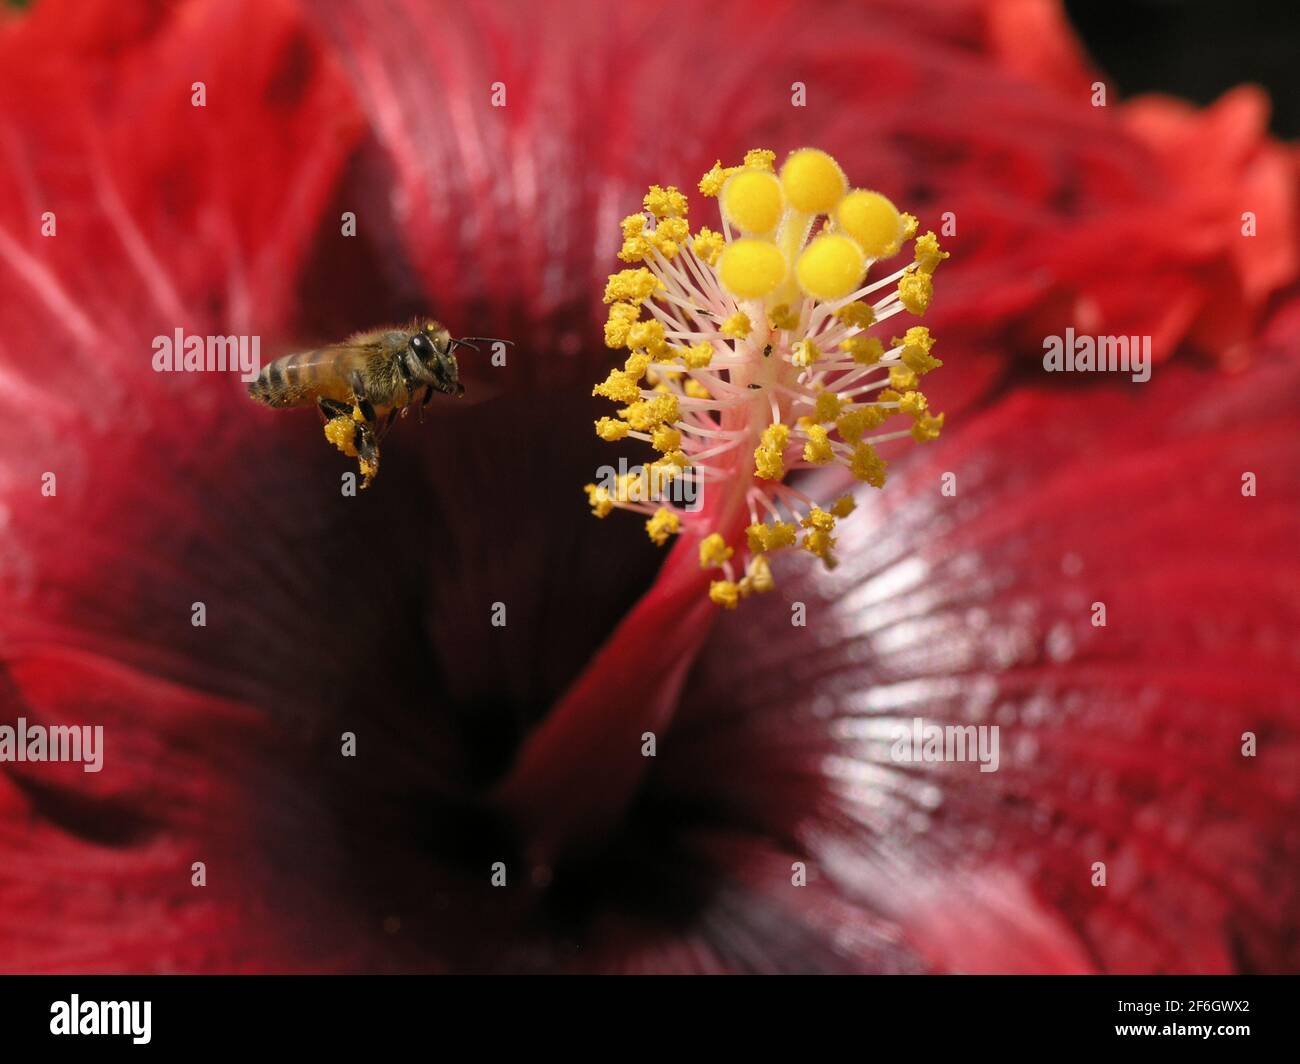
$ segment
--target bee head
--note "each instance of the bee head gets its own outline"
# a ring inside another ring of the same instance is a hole
[[[452,352],[456,343],[445,328],[434,322],[429,322],[411,336],[407,349],[403,356],[412,375],[415,379],[443,393],[458,396],[463,394],[465,388],[459,381],[457,359]]]

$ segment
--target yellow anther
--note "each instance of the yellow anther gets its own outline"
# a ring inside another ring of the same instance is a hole
[[[633,324],[639,320],[641,312],[640,306],[632,303],[615,303],[610,308],[608,320],[605,326],[604,335],[606,346],[615,349],[627,346],[628,333]]]
[[[720,204],[727,219],[742,232],[756,235],[771,233],[780,221],[785,208],[781,185],[773,173],[757,170],[742,170],[729,178],[721,193]]]
[[[817,345],[814,341],[806,339],[795,344],[792,350],[791,360],[793,365],[804,368],[810,367],[820,358],[821,352]]]
[[[856,408],[842,415],[836,422],[836,427],[842,439],[850,443],[856,443],[861,439],[865,432],[882,424],[887,416],[883,410],[873,405],[869,405]]]
[[[852,239],[838,234],[824,234],[815,238],[799,256],[796,266],[796,276],[801,289],[808,295],[820,300],[835,300],[847,296],[859,286],[866,269],[866,261],[861,250]]]
[[[780,177],[788,201],[796,210],[810,214],[829,214],[847,190],[847,182],[841,169],[831,156],[820,150],[808,148],[793,152],[782,166]]]
[[[648,432],[663,424],[672,424],[679,420],[680,412],[676,396],[670,393],[658,394],[654,398],[634,403],[617,411],[618,415],[626,420],[633,430]]]
[[[699,259],[710,266],[714,265],[725,246],[725,240],[722,235],[706,227],[702,227],[692,238],[691,245],[694,252]]]
[[[912,437],[918,442],[925,442],[939,438],[944,422],[944,413],[932,416],[926,415],[917,419],[911,431]]]
[[[711,394],[705,386],[700,382],[694,379],[688,379],[683,388],[684,392],[688,397],[705,400],[713,398]]]
[[[902,240],[906,241],[914,238],[919,227],[919,223],[917,218],[909,213],[903,212],[902,217],[903,227]]]
[[[681,355],[684,365],[689,369],[703,369],[709,366],[714,354],[714,348],[712,344],[707,342],[703,342],[681,350]]]
[[[752,524],[746,529],[748,546],[751,552],[772,552],[793,545],[796,537],[796,526],[790,523],[777,521],[770,525],[760,523]]]
[[[774,168],[776,153],[770,150],[762,149],[753,149],[745,153],[743,166],[747,168],[772,172]]]
[[[844,518],[850,515],[856,508],[856,503],[852,496],[847,494],[838,498],[831,507],[829,511],[838,518]]]
[[[666,355],[668,351],[664,324],[657,320],[637,321],[630,327],[625,343],[631,349],[643,351],[656,358]]]
[[[673,259],[690,236],[688,223],[685,218],[667,217],[659,220],[654,230],[647,238],[654,247],[667,259]]]
[[[739,603],[740,594],[738,585],[731,581],[712,581],[709,588],[709,597],[712,602],[726,609],[735,609]]]
[[[772,308],[768,313],[769,323],[772,329],[792,331],[798,327],[800,319],[799,312],[790,308],[788,304],[782,303]]]
[[[716,161],[714,165],[701,179],[698,185],[699,191],[706,196],[711,197],[717,196],[728,178],[740,168],[736,167],[722,168],[720,161]]]
[[[890,388],[905,391],[916,388],[918,381],[917,376],[911,369],[901,365],[890,366],[889,375]]]
[[[814,464],[824,464],[833,460],[834,456],[827,429],[819,425],[813,425],[807,430],[808,438],[803,450],[803,459]]]
[[[733,556],[734,549],[727,546],[721,534],[715,532],[710,534],[701,541],[699,548],[700,565],[702,569],[714,567],[719,567]]]
[[[787,274],[787,264],[780,250],[770,241],[755,239],[739,239],[728,244],[721,255],[718,264],[719,277],[725,289],[741,299],[757,299],[769,294],[779,286]]]
[[[754,451],[756,476],[763,479],[780,480],[784,478],[784,452],[789,440],[790,428],[784,424],[776,423],[769,426],[762,432],[760,445]]]
[[[674,186],[663,188],[657,184],[651,186],[643,200],[644,205],[657,219],[678,218],[685,216],[688,209],[687,197]]]
[[[769,563],[764,555],[758,554],[752,558],[747,568],[747,579],[755,592],[764,593],[773,590],[774,584]]]
[[[907,391],[899,401],[899,412],[918,418],[928,410],[928,400],[922,392],[916,391]]]
[[[940,262],[949,257],[950,253],[941,251],[937,238],[933,231],[928,231],[924,236],[917,239],[914,246],[915,259],[919,273],[932,274]]]
[[[640,381],[647,373],[651,360],[648,354],[640,353],[633,353],[625,360],[624,371],[628,377],[635,381]]]
[[[670,508],[660,507],[651,518],[646,521],[646,527],[649,537],[656,545],[663,546],[671,535],[676,534],[680,529],[680,519],[678,514]]]
[[[883,488],[886,480],[886,464],[871,445],[865,442],[858,442],[854,450],[850,464],[850,470],[855,477],[877,488]]]
[[[838,309],[835,313],[835,317],[841,322],[850,327],[864,329],[873,324],[875,320],[874,308],[868,304],[860,302],[852,302]]]
[[[875,365],[884,355],[883,345],[878,338],[862,335],[855,335],[840,342],[840,349],[850,354],[854,361],[863,365]]]
[[[842,229],[857,241],[868,258],[877,259],[895,255],[901,245],[903,222],[899,212],[889,199],[877,192],[865,190],[853,190],[841,200],[836,211],[837,219]]]
[[[665,425],[661,425],[654,430],[652,434],[651,444],[654,449],[662,453],[677,451],[681,444],[682,438],[681,432]]]
[[[593,484],[588,484],[584,487],[593,515],[599,518],[604,518],[614,509],[614,503],[607,489]]]
[[[640,398],[640,390],[636,381],[623,370],[613,369],[609,373],[605,381],[598,384],[593,388],[592,395],[601,396],[617,402],[634,403]]]
[[[911,271],[900,280],[898,290],[900,300],[907,309],[918,316],[922,315],[928,307],[933,293],[933,286],[931,275],[917,271]]]
[[[825,423],[835,421],[841,414],[843,407],[842,401],[834,391],[824,390],[818,393],[815,404],[813,419],[817,422]]]
[[[720,328],[721,333],[727,337],[739,340],[747,339],[752,329],[749,317],[744,312],[737,312],[725,319]]]
[[[601,417],[595,424],[597,435],[605,441],[612,442],[625,438],[631,430],[627,423],[610,417]]]
[[[606,304],[622,301],[638,303],[649,298],[664,287],[648,268],[640,268],[623,270],[609,276],[603,299]]]

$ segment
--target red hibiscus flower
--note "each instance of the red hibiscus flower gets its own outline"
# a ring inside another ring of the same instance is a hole
[[[0,371],[5,417],[0,723],[103,725],[103,770],[36,762],[0,764],[0,967],[13,971],[970,971],[1280,970],[1297,968],[1297,672],[1297,445],[1285,425],[1300,400],[1294,159],[1263,134],[1259,99],[1237,94],[1203,113],[1152,100],[1091,106],[1091,76],[1053,7],[1025,4],[732,5],[672,14],[643,5],[273,4],[44,4],[0,29]],[[930,227],[955,226],[929,318],[945,364],[930,399],[956,415],[942,441],[895,455],[887,489],[859,488],[833,573],[797,559],[776,561],[778,590],[719,617],[687,538],[663,561],[635,520],[592,521],[578,491],[610,454],[590,423],[606,411],[587,394],[613,360],[601,340],[601,292],[618,250],[618,224],[654,182],[688,187],[718,159],[809,144],[831,149],[855,182],[886,190]],[[388,437],[382,478],[361,497],[338,492],[340,465],[309,417],[256,409],[235,374],[153,372],[154,336],[257,333],[268,356],[416,313],[517,342],[504,367],[463,359],[468,398]],[[1147,385],[1037,377],[1042,337],[1068,328],[1152,335],[1159,364]],[[891,758],[890,729],[914,718],[1000,728],[998,771]]]

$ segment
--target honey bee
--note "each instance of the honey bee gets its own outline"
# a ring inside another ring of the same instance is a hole
[[[325,436],[346,455],[357,458],[366,488],[378,472],[380,442],[399,413],[405,415],[418,399],[421,415],[435,392],[460,397],[464,391],[454,350],[458,345],[475,349],[472,338],[454,339],[438,321],[416,321],[407,329],[383,329],[359,333],[341,343],[287,355],[264,366],[247,388],[252,398],[276,409],[316,405],[325,422]]]

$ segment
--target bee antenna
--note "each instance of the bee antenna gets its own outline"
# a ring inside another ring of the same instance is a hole
[[[511,346],[515,346],[512,341],[497,338],[474,336],[461,338],[465,340],[498,343],[502,343]]]
[[[453,348],[457,346],[463,346],[469,348],[477,352],[480,350],[472,343],[467,342],[467,339],[459,339],[453,338],[451,341]]]

